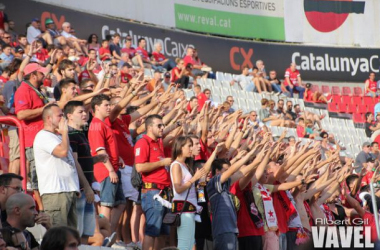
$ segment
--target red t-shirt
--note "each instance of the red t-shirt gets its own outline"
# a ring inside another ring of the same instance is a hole
[[[41,50],[36,52],[36,57],[39,61],[44,62],[49,58],[48,51],[45,49],[41,49]]]
[[[16,115],[20,111],[24,110],[40,108],[44,106],[44,102],[30,86],[24,82],[23,82],[17,90],[14,97],[15,109]],[[43,129],[43,125],[42,114],[37,117],[30,120],[20,120],[23,127],[25,140],[25,147],[32,147],[36,135],[39,131]]]
[[[154,51],[152,54],[155,60],[155,61],[160,62],[164,61],[166,58],[163,54],[158,52]]]
[[[10,78],[6,78],[0,75],[0,84],[2,81],[3,84],[7,82],[9,79]]]
[[[133,78],[132,75],[131,75],[127,73],[121,72],[121,82],[123,83],[127,83]]]
[[[180,74],[180,71],[178,67],[176,67],[172,69],[171,80],[171,82],[174,82],[178,80],[179,79],[176,74],[176,73]]]
[[[109,48],[105,48],[101,47],[100,49],[99,47],[99,55],[103,55],[108,53],[111,54],[110,50]],[[102,61],[107,60],[111,59],[110,58],[109,56],[104,56],[106,57],[101,58]]]
[[[282,216],[277,216],[277,222],[280,233],[285,233],[289,231],[288,224],[288,219],[287,212],[283,206],[280,200],[282,197],[280,196],[280,192],[286,192],[284,191],[277,191],[279,192],[272,193],[273,204],[275,211],[276,215],[280,215]],[[287,196],[286,193],[285,196]]]
[[[371,242],[376,242],[377,240],[377,235],[375,219],[374,215],[366,211],[363,217],[364,222],[363,229],[363,237],[365,234],[365,227],[370,227],[371,235]]]
[[[83,67],[89,60],[89,58],[84,56],[80,56],[78,61],[77,62],[79,65]]]
[[[376,81],[372,81],[371,79],[366,80],[369,82],[368,89],[372,91],[372,92],[376,92],[377,90],[377,83]],[[367,89],[365,93],[369,93],[369,92]]]
[[[118,171],[119,167],[119,152],[118,148],[117,139],[111,127],[109,126],[110,122],[108,116],[104,122],[96,117],[94,117],[91,122],[88,133],[88,137],[91,150],[91,154],[94,156],[97,155],[97,151],[101,150],[105,150],[109,157],[109,159],[115,171]],[[101,182],[109,176],[109,172],[103,162],[98,163],[94,164],[94,176],[97,182]]]
[[[155,140],[144,134],[142,138],[136,142],[135,149],[135,164],[150,163],[159,161],[165,157],[163,144],[162,139]],[[150,172],[142,172],[142,179],[144,183],[154,183],[162,185],[166,187],[170,186],[171,182],[169,173],[164,166],[162,166]]]
[[[231,186],[230,191],[231,193],[237,196],[240,202],[240,208],[238,212],[237,213],[237,225],[239,230],[239,234],[238,237],[256,236],[260,236],[265,234],[264,227],[258,228],[257,228],[255,224],[252,220],[249,213],[243,191],[247,191],[248,189],[251,193],[252,191],[252,183],[250,182],[244,190],[241,190],[239,185],[239,181],[237,181]]]
[[[362,183],[361,183],[362,185],[361,186],[367,185],[371,183],[370,182],[374,174],[374,172],[373,171],[369,171],[362,179]]]
[[[303,138],[305,136],[306,132],[305,133],[305,128],[299,125],[298,125],[296,130],[297,132],[297,136]]]
[[[307,96],[305,97],[305,101],[312,102],[313,100],[312,96],[313,98],[313,94],[311,90],[309,89],[307,92]]]
[[[198,101],[198,111],[201,111],[205,103],[208,99],[206,95],[205,94],[201,92],[200,95],[199,93],[197,97]]]
[[[144,49],[140,47],[137,47],[136,52],[136,53],[140,54],[142,58],[146,60],[150,60],[149,57],[149,56],[148,52]]]
[[[129,48],[124,48],[120,51],[123,53],[128,53],[130,59],[131,59],[135,56],[136,52],[135,48],[131,47]]]
[[[380,146],[380,135],[376,137],[374,141],[375,142],[377,142]]]
[[[207,141],[205,145],[205,143],[203,143],[202,139],[199,139],[200,144],[201,148],[201,150],[199,155],[195,157],[195,160],[203,160],[207,161],[208,159],[211,155],[209,151],[207,145]]]
[[[130,134],[129,125],[131,121],[131,116],[129,115],[122,115],[122,119],[117,118],[112,124],[106,124],[110,126],[111,126],[114,133],[116,137],[119,150],[119,154],[120,156],[123,160],[125,164],[129,166],[133,166],[134,162],[134,147],[131,135]]]
[[[285,78],[288,77],[289,77],[290,82],[295,86],[298,86],[298,78],[300,75],[299,71],[296,69],[293,73],[290,68],[288,68],[285,73]],[[288,85],[287,81],[284,81],[284,85],[286,86]]]
[[[193,58],[192,56],[185,56],[183,59],[185,64],[185,68],[190,62],[193,66],[194,65],[196,64],[196,62]]]

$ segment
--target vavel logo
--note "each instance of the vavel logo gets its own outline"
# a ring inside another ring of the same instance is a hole
[[[373,249],[375,244],[371,242],[371,227],[365,227],[363,236],[363,226],[354,226],[340,227],[338,228],[334,226],[332,227],[327,226],[317,227],[313,226],[312,229],[312,233],[314,248],[328,249],[329,248],[344,248],[362,249],[366,248]]]

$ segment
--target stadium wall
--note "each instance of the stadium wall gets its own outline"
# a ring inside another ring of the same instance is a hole
[[[356,82],[362,82],[368,78],[369,72],[379,73],[379,50],[374,49],[309,46],[256,42],[208,36],[162,28],[86,13],[38,2],[18,0],[4,0],[9,18],[15,20],[18,32],[25,32],[26,28],[24,25],[36,17],[40,18],[43,25],[46,18],[52,18],[59,28],[64,21],[69,21],[79,37],[86,38],[92,33],[96,33],[102,39],[109,34],[120,33],[123,38],[129,34],[133,39],[133,44],[136,45],[138,38],[143,37],[147,38],[147,50],[152,52],[154,43],[160,41],[163,45],[163,53],[167,56],[172,58],[185,56],[187,46],[194,46],[198,49],[200,57],[215,70],[234,73],[239,73],[244,65],[253,66],[258,59],[264,60],[267,70],[275,69],[280,77],[292,61],[297,63],[304,79],[319,81]]]

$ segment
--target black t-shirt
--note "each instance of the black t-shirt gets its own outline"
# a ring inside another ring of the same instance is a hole
[[[297,118],[297,114],[295,112],[291,111],[290,112],[289,110],[285,112],[291,116],[293,121],[295,121]]]
[[[276,80],[279,82],[275,84],[280,85],[281,85],[281,81],[279,79],[275,78],[270,78],[269,76],[269,81],[273,81]]]
[[[69,126],[69,134],[68,132],[71,147],[73,152],[78,154],[78,161],[81,166],[82,169],[87,180],[90,185],[94,182],[94,178],[93,167],[94,164],[90,149],[89,143],[87,138],[84,132],[82,131],[77,130]]]
[[[117,51],[116,52],[120,57],[121,55],[121,49],[119,45],[118,44],[110,43],[109,49],[110,48],[111,55],[113,55],[113,51]]]
[[[366,122],[365,125],[365,132],[367,136],[367,137],[371,137],[373,133],[374,132],[370,129],[371,128],[369,127],[374,125],[371,123]]]
[[[6,210],[1,210],[1,222],[4,228],[4,223],[6,223],[7,217],[7,215]]]

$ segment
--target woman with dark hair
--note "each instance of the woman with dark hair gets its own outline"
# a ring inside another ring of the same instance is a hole
[[[40,248],[40,250],[77,250],[79,245],[80,245],[80,237],[78,231],[72,228],[64,226],[60,226],[62,227],[54,227],[47,231],[43,238]]]
[[[97,51],[97,53],[100,47],[100,45],[98,41],[98,36],[95,34],[91,34],[88,39],[88,50],[93,49]]]
[[[173,185],[173,191],[174,195],[171,209],[177,213],[181,213],[181,225],[177,228],[178,240],[178,249],[183,250],[191,250],[195,243],[195,215],[198,209],[196,189],[194,183],[202,177],[205,173],[204,167],[194,173],[192,166],[189,166],[189,161],[192,155],[193,140],[189,137],[179,136],[173,144],[172,157],[173,162],[170,167],[171,180]]]

